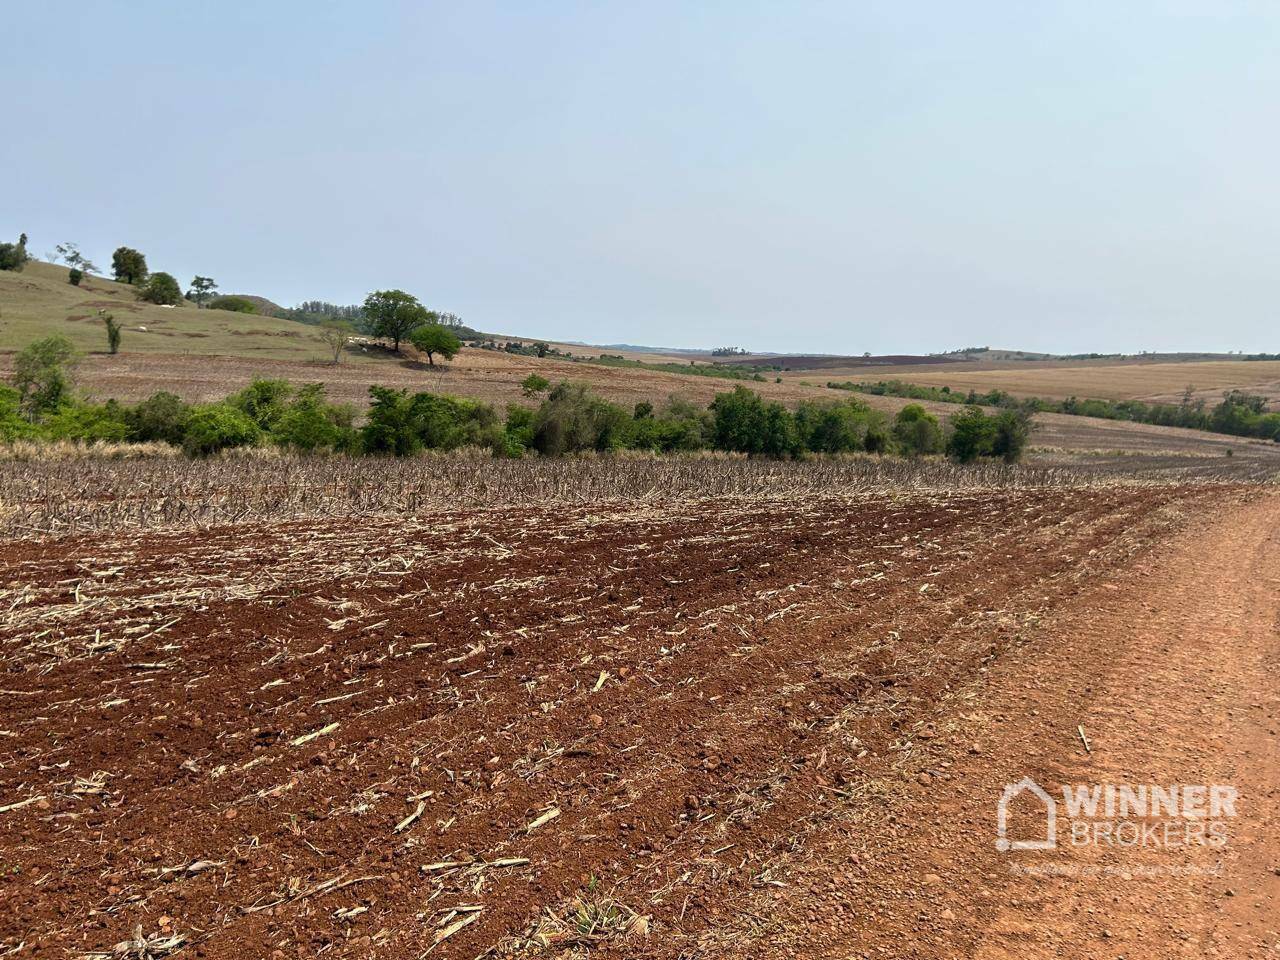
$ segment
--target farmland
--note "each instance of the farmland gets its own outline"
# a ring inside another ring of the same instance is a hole
[[[851,947],[970,936],[969,916],[948,926],[929,883],[892,824],[915,821],[929,788],[975,762],[973,743],[1008,735],[989,715],[1067,622],[1105,585],[1124,581],[1221,515],[1271,520],[1275,499],[1215,468],[1146,479],[1077,472],[876,460],[782,465],[732,459],[482,463],[440,458],[372,468],[369,461],[244,459],[44,462],[2,465],[0,496],[8,538],[0,554],[0,653],[5,669],[0,747],[0,889],[9,908],[0,924],[0,948],[94,956],[133,941],[161,956],[185,946],[200,956],[319,955],[362,957],[594,954],[653,957],[779,955],[828,929]],[[935,918],[922,935],[911,916],[923,909]]]

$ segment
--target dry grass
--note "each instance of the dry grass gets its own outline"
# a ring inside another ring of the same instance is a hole
[[[643,456],[505,460],[470,454],[439,454],[404,460],[341,457],[305,458],[270,451],[198,461],[180,457],[136,458],[85,456],[0,461],[0,530],[11,536],[34,537],[102,531],[313,519],[405,516],[442,508],[481,509],[519,505],[669,504],[719,499],[798,501],[880,492],[1062,487],[1104,484],[1266,481],[1275,477],[1275,467],[1243,458],[1152,458],[1117,456],[1072,460],[1055,456],[1042,466],[960,465],[937,459],[914,460],[860,456],[783,463],[718,454],[658,458]]]

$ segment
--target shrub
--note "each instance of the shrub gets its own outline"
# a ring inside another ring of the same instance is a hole
[[[1030,415],[1020,410],[1005,410],[994,417],[994,429],[991,452],[995,456],[999,456],[1007,463],[1016,463],[1022,459],[1032,428]]]
[[[79,287],[84,275],[82,270],[75,268],[71,268],[68,273],[68,284]]]
[[[527,397],[532,397],[541,392],[547,390],[550,386],[550,382],[544,377],[536,373],[531,373],[522,381],[521,386],[523,394]]]
[[[110,313],[100,311],[103,320],[105,325],[108,342],[108,350],[111,355],[115,355],[118,353],[121,340],[122,327],[114,320],[114,316]]]
[[[65,405],[44,419],[41,432],[50,440],[63,440],[87,442],[124,442],[129,434],[124,410],[114,400],[103,404],[74,403]]]
[[[70,341],[64,336],[56,334],[31,343],[18,354],[14,362],[14,384],[18,392],[22,408],[31,419],[53,411],[71,399],[73,382],[70,370],[76,360],[76,353]]]
[[[655,412],[651,404],[643,401],[636,404],[631,430],[630,447],[658,452],[691,451],[705,448],[712,429],[712,417],[708,411],[682,399],[672,397],[660,411]]]
[[[868,450],[882,453],[888,446],[888,426],[884,415],[858,400],[850,399],[838,402],[819,403],[810,400],[800,404],[795,413],[797,443],[806,450],[830,454]]]
[[[562,383],[554,388],[538,410],[534,418],[532,446],[544,455],[555,456],[590,450],[605,451],[626,447],[631,419],[623,408],[592,395],[584,385]]]
[[[257,308],[253,301],[241,296],[228,295],[216,297],[208,303],[208,308],[247,314],[257,314]]]
[[[112,261],[113,273],[116,280],[133,285],[139,285],[147,281],[148,271],[145,256],[140,252],[131,248],[121,246],[114,251]]]
[[[504,430],[502,454],[506,456],[518,458],[533,446],[536,412],[520,405],[510,404],[507,408],[507,416]]]
[[[17,243],[0,243],[0,270],[21,271],[29,259],[26,248],[26,237],[24,233]]]
[[[0,442],[11,443],[15,441],[34,438],[37,434],[37,428],[23,415],[20,394],[12,388],[0,386]]]
[[[262,430],[271,430],[286,408],[286,403],[293,392],[293,387],[289,382],[281,379],[272,379],[258,378],[240,391],[228,397],[225,402],[246,415]]]
[[[893,436],[899,451],[908,456],[914,457],[941,453],[944,446],[943,434],[937,418],[927,412],[924,407],[918,404],[908,404],[900,410],[895,418],[893,428]]]
[[[222,450],[253,445],[261,439],[262,432],[256,423],[241,411],[225,403],[199,406],[192,409],[186,422],[182,449],[190,456],[207,456]]]
[[[743,386],[736,386],[732,392],[717,394],[712,402],[714,446],[718,449],[755,455],[782,457],[793,455],[801,449],[797,439],[794,418],[780,403],[766,402],[757,394]]]
[[[377,386],[370,386],[371,405],[367,421],[361,432],[362,446],[367,453],[407,456],[416,453],[423,448],[413,424],[413,410],[407,391]]]
[[[125,419],[129,429],[128,440],[135,442],[161,442],[180,446],[184,443],[187,421],[192,408],[176,395],[166,392],[158,392],[125,412]]]
[[[323,384],[311,384],[299,390],[296,398],[277,417],[271,431],[271,440],[278,445],[302,451],[331,450],[346,450],[354,447],[356,434],[352,427],[354,412],[351,408],[327,403]]]
[[[967,406],[959,413],[950,418],[952,433],[947,445],[948,455],[961,462],[971,462],[982,456],[991,455],[995,439],[996,427],[995,420],[985,414],[981,408],[975,405]]]
[[[178,305],[183,298],[179,284],[173,276],[164,272],[158,272],[150,275],[138,294],[140,299],[160,305]]]
[[[438,324],[426,324],[411,331],[409,341],[419,351],[426,354],[430,365],[434,365],[434,356],[438,354],[447,360],[451,360],[457,353],[461,346],[459,339],[452,331]]]

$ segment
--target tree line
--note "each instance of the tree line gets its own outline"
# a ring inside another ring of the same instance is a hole
[[[1267,397],[1235,389],[1224,392],[1221,402],[1211,406],[1202,398],[1195,397],[1192,387],[1187,387],[1179,404],[1147,403],[1135,400],[1082,399],[1072,396],[1060,401],[1033,397],[1015,397],[1005,391],[994,389],[982,393],[953,391],[948,387],[933,387],[890,380],[874,382],[829,382],[827,387],[870,394],[958,404],[974,404],[1033,412],[1049,412],[1167,426],[1183,427],[1231,435],[1280,441],[1280,412],[1267,411]]]
[[[538,401],[537,407],[509,404],[503,412],[480,401],[379,386],[370,386],[371,405],[362,424],[354,407],[329,401],[322,383],[298,387],[283,380],[261,379],[215,403],[191,404],[163,391],[137,404],[91,403],[78,397],[74,386],[75,352],[67,338],[52,336],[32,343],[16,356],[12,385],[0,387],[0,442],[55,440],[86,442],[163,442],[197,457],[241,447],[270,445],[303,452],[409,456],[425,451],[477,447],[505,457],[641,450],[659,453],[717,450],[778,459],[859,452],[907,456],[949,455],[963,461],[996,456],[1013,463],[1022,457],[1030,430],[1029,419],[1013,410],[989,417],[978,407],[967,408],[945,425],[919,405],[907,405],[893,418],[855,398],[802,402],[793,411],[740,385],[718,395],[705,407],[673,396],[660,406],[641,401],[629,409],[594,394],[585,385],[563,382],[554,386],[535,373],[521,384],[526,397]]]

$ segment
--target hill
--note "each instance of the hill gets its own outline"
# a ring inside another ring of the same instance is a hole
[[[106,352],[106,340],[98,310],[110,311],[124,328],[122,351],[129,354],[167,354],[197,356],[236,356],[250,359],[317,360],[324,358],[326,349],[311,326],[267,316],[197,308],[186,302],[171,308],[138,301],[133,287],[100,277],[86,277],[78,287],[68,283],[68,268],[33,260],[20,272],[0,271],[0,351],[15,351],[34,339],[54,333],[64,334],[85,353]]]

